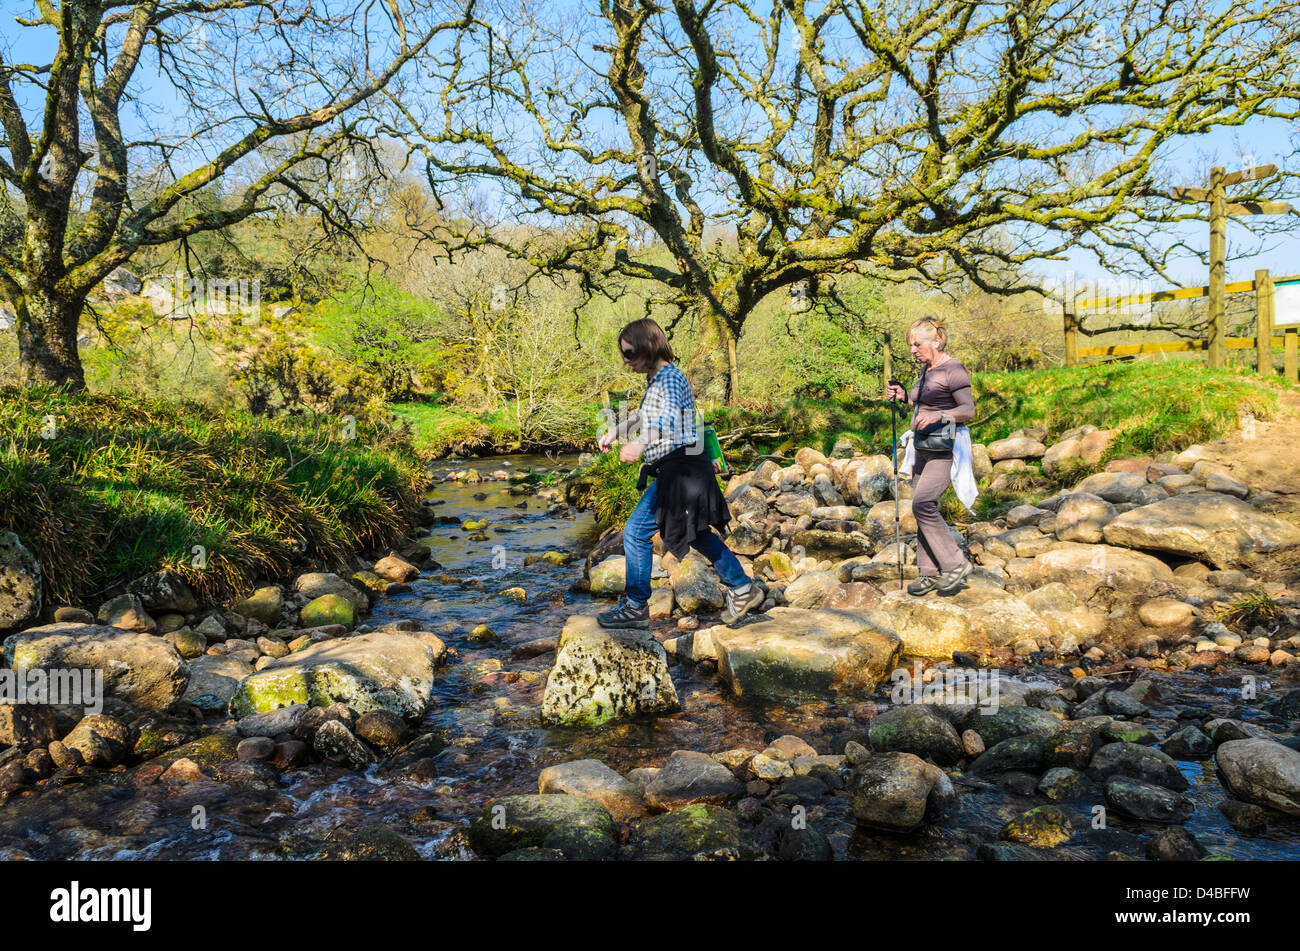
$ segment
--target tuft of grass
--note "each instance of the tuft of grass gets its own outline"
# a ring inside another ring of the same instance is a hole
[[[1238,633],[1247,634],[1258,625],[1269,625],[1275,623],[1282,615],[1284,608],[1268,595],[1261,593],[1239,595],[1216,613],[1217,620]]]
[[[199,596],[218,600],[248,592],[257,580],[281,577],[303,560],[341,571],[354,551],[383,547],[405,532],[415,513],[422,472],[417,455],[399,431],[357,421],[354,439],[338,420],[258,419],[247,414],[149,398],[66,393],[53,388],[0,389],[0,429],[10,437],[0,448],[0,528],[14,531],[41,562],[49,603],[80,604],[148,572],[169,568],[183,576]]]
[[[591,510],[601,526],[624,523],[643,495],[636,488],[640,464],[621,463],[616,448],[602,454],[597,454],[591,462],[570,475],[570,481],[576,487],[575,500],[577,505]]]

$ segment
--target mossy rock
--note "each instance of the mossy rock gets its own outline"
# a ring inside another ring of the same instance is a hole
[[[148,761],[148,763],[166,767],[183,758],[189,758],[205,771],[236,759],[236,747],[242,738],[236,731],[215,733],[192,741],[167,751]]]
[[[1062,808],[1055,806],[1038,806],[1015,817],[1004,826],[1001,832],[1002,839],[1029,846],[1049,848],[1063,844],[1073,836],[1073,829],[1068,813]]]
[[[638,830],[639,851],[645,855],[660,855],[686,859],[699,852],[712,852],[722,849],[742,850],[742,836],[738,819],[730,810],[713,804],[695,803],[671,811],[642,822]]]
[[[540,560],[550,564],[559,566],[566,565],[571,561],[573,556],[569,553],[557,551],[547,551],[541,555]]]
[[[373,572],[364,570],[353,573],[352,578],[370,589],[380,593],[384,592],[388,582]]]
[[[594,800],[562,794],[534,794],[502,797],[488,804],[471,825],[469,835],[471,845],[478,854],[494,858],[524,848],[537,847],[558,849],[568,857],[585,857],[596,852],[611,858],[617,848],[616,827],[608,811]]]
[[[302,608],[300,616],[303,627],[318,627],[333,624],[341,624],[349,628],[353,626],[355,618],[355,610],[353,604],[341,596],[334,594],[325,594],[312,600]]]
[[[381,824],[375,823],[363,827],[327,847],[321,857],[326,860],[347,861],[421,861],[422,857],[408,841],[391,829]]]
[[[145,759],[154,758],[198,738],[199,727],[188,720],[163,716],[149,717],[147,722],[139,727],[137,739],[133,747],[133,754]]]
[[[486,528],[489,524],[487,520],[483,519],[476,520],[472,519],[464,521],[461,525],[461,528],[466,531],[479,531]]]

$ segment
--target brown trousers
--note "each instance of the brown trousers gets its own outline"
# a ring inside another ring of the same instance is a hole
[[[912,510],[918,526],[917,560],[919,573],[923,576],[933,576],[943,571],[949,571],[960,566],[964,558],[940,512],[939,499],[951,483],[952,453],[930,453],[916,449],[912,481],[914,496],[912,502]]]

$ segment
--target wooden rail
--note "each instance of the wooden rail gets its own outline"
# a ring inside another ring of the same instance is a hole
[[[1063,320],[1066,366],[1075,366],[1084,358],[1122,357],[1142,354],[1169,353],[1212,350],[1211,341],[1204,339],[1180,341],[1142,342],[1090,347],[1079,347],[1079,314],[1086,311],[1178,300],[1194,299],[1210,296],[1210,286],[1173,289],[1115,298],[1103,298],[1067,303]],[[1297,382],[1297,335],[1300,327],[1286,326],[1278,336],[1275,329],[1274,284],[1300,281],[1300,274],[1272,279],[1267,270],[1257,270],[1254,280],[1224,284],[1224,294],[1255,292],[1256,298],[1256,335],[1252,337],[1220,338],[1217,345],[1226,350],[1256,349],[1256,370],[1263,375],[1273,375],[1272,354],[1277,348],[1284,352],[1284,376],[1290,382]]]

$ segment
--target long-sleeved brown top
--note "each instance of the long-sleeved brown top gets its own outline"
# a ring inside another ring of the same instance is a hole
[[[966,369],[955,359],[950,359],[936,367],[925,367],[921,378],[909,394],[909,400],[915,407],[912,419],[921,411],[946,412],[957,423],[965,423],[974,418],[974,404],[970,378]],[[923,383],[924,387],[923,399],[920,391]]]

